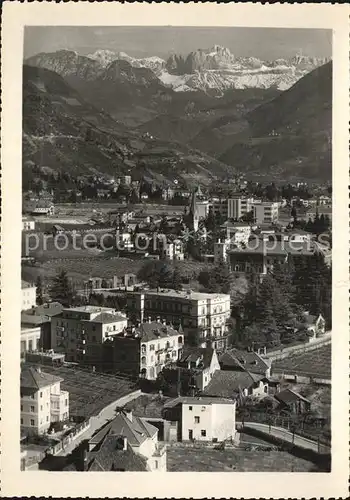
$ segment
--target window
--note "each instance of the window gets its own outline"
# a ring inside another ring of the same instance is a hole
[[[204,406],[202,406],[201,411],[205,411],[206,409],[206,407]]]
[[[193,407],[191,406],[189,406],[189,411],[192,411],[193,409]]]
[[[195,416],[194,419],[195,423],[200,423],[200,417],[199,416]]]
[[[49,416],[46,416],[46,420],[48,423],[49,419]]]
[[[23,418],[21,418],[21,425],[23,425]]]
[[[40,405],[40,410],[43,411],[43,405]]]
[[[34,412],[35,411],[35,407],[34,406],[30,406],[30,412]]]
[[[23,411],[23,405],[21,403],[21,411]]]
[[[34,419],[31,419],[30,421],[30,425],[33,426],[35,425],[35,423]]]
[[[43,397],[43,393],[41,391],[40,393],[40,397]]]
[[[65,406],[68,406],[68,399],[65,399]]]
[[[201,430],[201,435],[202,437],[206,437],[206,430]]]
[[[150,351],[154,351],[155,349],[155,345],[154,344],[150,344]]]
[[[159,461],[155,460],[155,469],[158,469],[158,462]]]
[[[92,341],[95,342],[96,341],[96,337],[94,334],[92,337]]]

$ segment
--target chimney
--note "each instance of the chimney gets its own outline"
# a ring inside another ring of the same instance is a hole
[[[157,323],[160,323],[161,322],[160,317],[157,317]]]
[[[164,319],[163,318],[162,323],[165,327],[166,325],[166,320]]]
[[[37,373],[41,373],[41,368],[39,365],[36,369]]]
[[[127,417],[130,421],[131,423],[133,420],[133,414],[132,410],[130,410],[126,412],[126,415]]]

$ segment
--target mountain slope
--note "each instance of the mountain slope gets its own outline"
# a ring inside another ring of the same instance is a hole
[[[266,176],[270,177],[281,175],[291,178],[330,179],[332,174],[331,161],[332,94],[332,63],[330,62],[306,75],[291,88],[274,99],[255,109],[246,115],[247,127],[238,137],[232,136],[233,146],[226,151],[220,156],[220,160],[238,168],[246,168],[257,176]]]
[[[33,163],[41,167],[46,167],[52,171],[68,172],[72,175],[88,175],[94,173],[105,173],[113,176],[129,172],[136,176],[143,175],[152,182],[160,183],[176,179],[186,184],[197,183],[199,178],[204,184],[216,176],[226,177],[232,169],[205,154],[169,140],[164,141],[141,136],[139,131],[129,129],[112,118],[108,114],[88,102],[59,75],[46,69],[30,67],[25,65],[23,69],[23,160],[24,168],[30,168]]]

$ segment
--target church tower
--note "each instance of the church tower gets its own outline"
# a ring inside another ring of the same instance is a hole
[[[198,231],[199,222],[199,218],[197,204],[196,194],[196,190],[195,189],[192,193],[190,203],[188,218],[188,224],[190,229],[196,232]]]

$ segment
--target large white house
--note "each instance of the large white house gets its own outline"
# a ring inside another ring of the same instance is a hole
[[[165,404],[164,406],[168,419],[174,409],[174,414],[179,416],[181,423],[181,441],[202,441],[221,442],[227,440],[234,440],[236,433],[236,402],[229,399],[210,397],[180,397]]]
[[[21,429],[28,434],[42,434],[48,431],[52,422],[66,421],[69,417],[69,392],[61,390],[60,384],[63,379],[47,373],[42,372],[40,368],[31,368],[24,368],[21,372],[20,386],[21,396]]]

